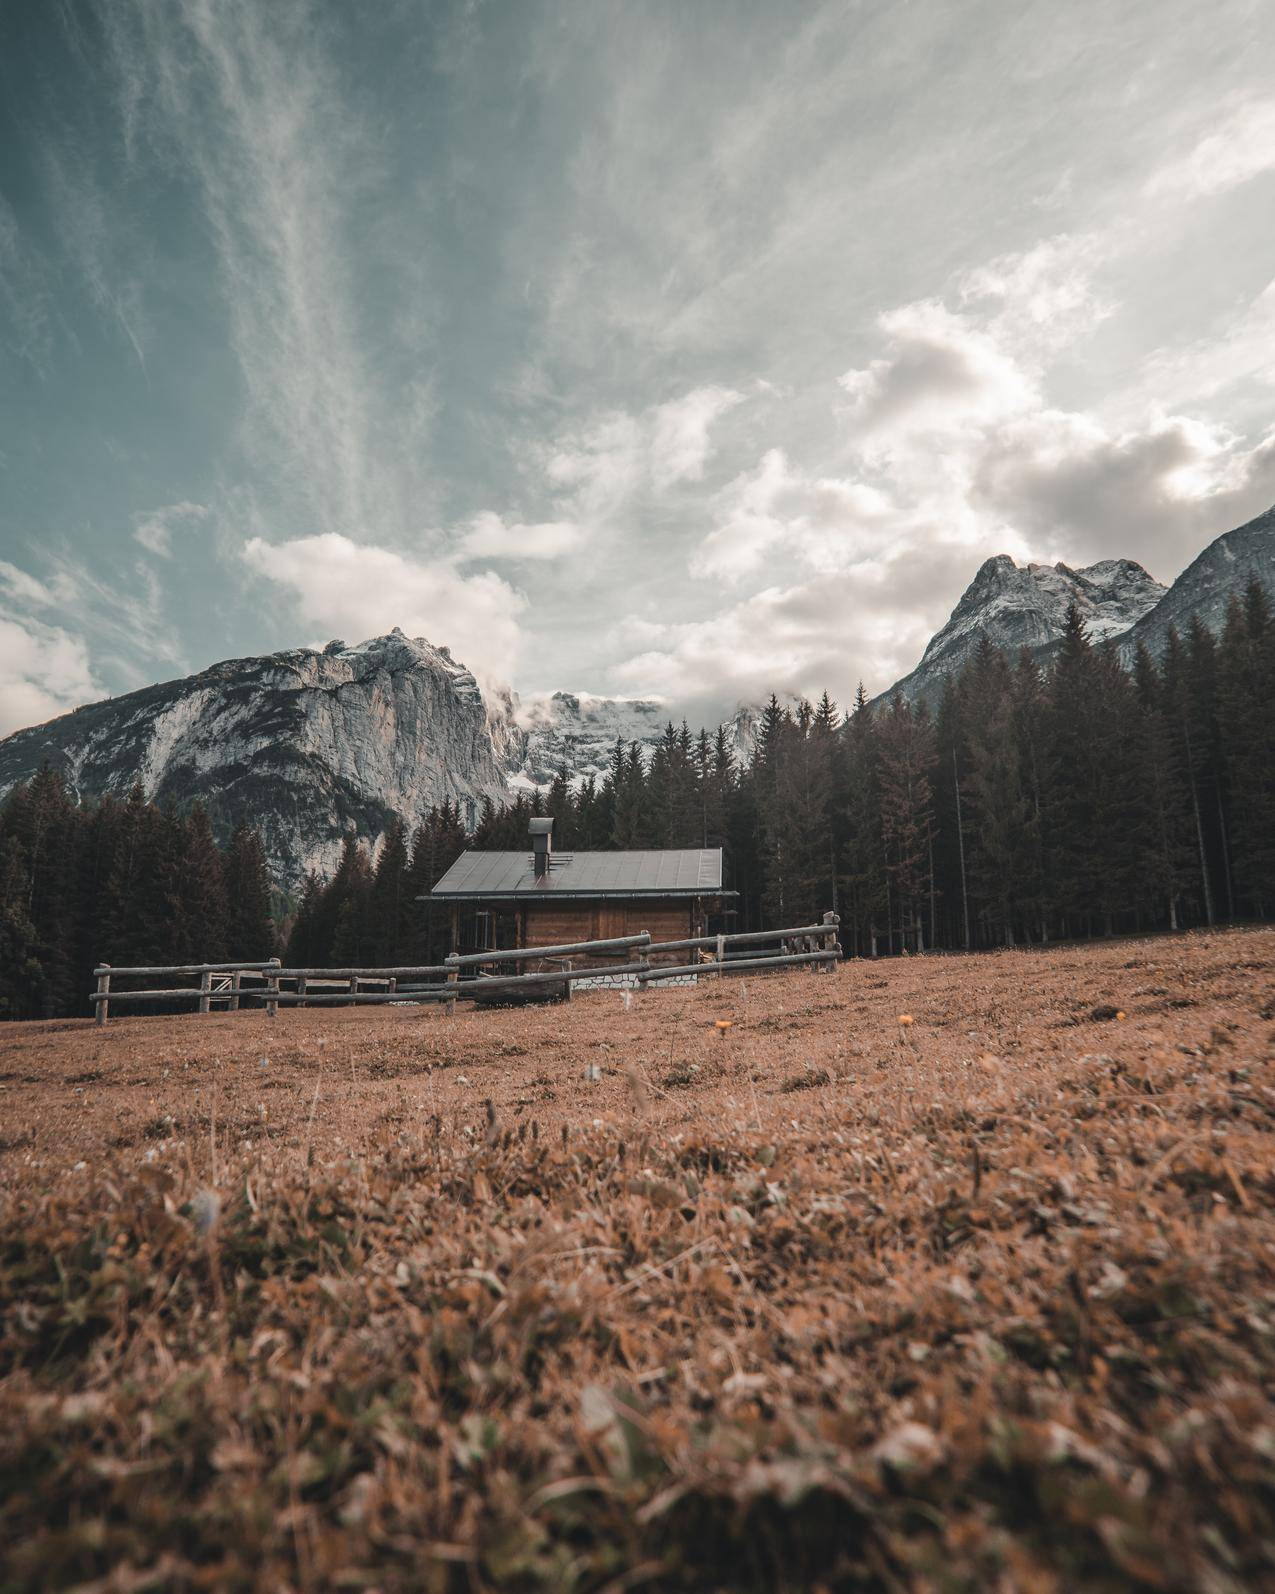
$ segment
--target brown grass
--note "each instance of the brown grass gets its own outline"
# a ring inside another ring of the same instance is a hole
[[[108,1027],[19,1025],[0,1031],[0,1588],[716,1589],[1242,1589],[1275,1584],[1275,933],[1255,931],[988,956],[845,965],[833,976],[742,977],[634,998],[598,993],[558,1008],[446,1015],[412,1008],[113,1020]]]

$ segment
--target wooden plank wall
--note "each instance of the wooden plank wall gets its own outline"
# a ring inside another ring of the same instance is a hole
[[[684,899],[653,900],[648,901],[560,904],[528,904],[526,908],[526,946],[533,947],[619,937],[648,931],[653,941],[674,940],[692,935],[692,903]]]

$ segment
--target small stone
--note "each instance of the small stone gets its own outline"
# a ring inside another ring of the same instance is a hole
[[[931,1470],[943,1460],[944,1448],[940,1439],[928,1426],[915,1422],[905,1422],[882,1438],[874,1448],[873,1455],[883,1465],[895,1470],[923,1473]]]

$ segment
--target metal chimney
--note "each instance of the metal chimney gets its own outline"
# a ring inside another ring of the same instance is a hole
[[[529,832],[532,844],[535,877],[538,882],[545,880],[549,877],[552,850],[551,839],[553,824],[553,817],[532,817],[529,823]]]

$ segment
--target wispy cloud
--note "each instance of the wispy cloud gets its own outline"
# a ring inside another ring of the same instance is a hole
[[[1146,182],[1147,195],[1191,200],[1222,193],[1275,168],[1275,97],[1242,104],[1198,140],[1186,154],[1161,166]]]
[[[160,558],[169,559],[173,556],[173,533],[187,528],[208,518],[210,512],[206,506],[186,501],[147,511],[138,517],[132,537],[146,551]]]
[[[91,301],[126,340],[140,368],[146,373],[146,345],[149,335],[140,267],[146,250],[137,237],[121,237],[119,224],[111,215],[108,200],[94,179],[89,158],[65,134],[48,138],[43,149],[45,185],[62,246],[85,285]]]
[[[41,378],[47,378],[51,371],[53,352],[53,313],[48,281],[48,268],[35,247],[23,236],[17,217],[4,195],[0,193],[0,311],[0,329],[7,329],[7,341],[13,353],[30,364]]]
[[[235,0],[213,5],[200,0],[140,0],[107,13],[127,142],[136,150],[145,136],[151,155],[171,161],[176,150],[183,170],[195,177],[216,254],[235,354],[247,398],[242,435],[245,448],[294,506],[305,504],[314,523],[353,532],[366,526],[398,531],[400,511],[374,425],[374,400],[351,278],[357,269],[358,241],[352,230],[354,199],[375,167],[375,143],[343,93],[322,20],[310,6],[291,0],[264,7]]]

